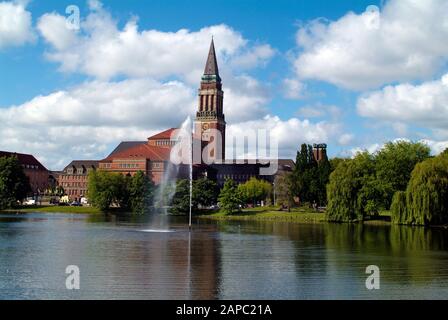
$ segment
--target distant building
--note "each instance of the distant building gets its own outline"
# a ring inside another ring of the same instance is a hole
[[[327,145],[325,144],[314,144],[313,147],[313,151],[314,159],[318,162],[320,162],[323,158],[327,156]]]
[[[58,173],[58,180],[59,186],[62,186],[66,195],[68,196],[71,201],[78,201],[87,194],[88,175],[92,170],[96,170],[98,167],[99,161],[91,160],[75,160],[65,167],[62,172]]]
[[[32,193],[37,194],[45,192],[49,185],[49,171],[32,155],[28,154],[16,153],[12,152],[0,151],[0,157],[7,157],[16,156],[23,169],[25,174],[29,179],[30,184]]]

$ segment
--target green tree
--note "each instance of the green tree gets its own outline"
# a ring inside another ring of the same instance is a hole
[[[411,173],[417,163],[418,163],[430,157],[430,148],[426,145],[419,142],[397,141],[399,142],[389,142],[376,154],[376,171],[377,181],[376,183],[381,194],[381,206],[385,209],[389,209],[392,202],[392,197],[396,191],[403,191],[405,190],[411,176]]]
[[[88,184],[88,197],[91,204],[103,211],[107,211],[111,206],[114,203],[128,207],[128,201],[129,197],[127,188],[128,178],[125,178],[122,174],[103,171],[93,171],[89,173]]]
[[[293,183],[293,174],[286,172],[281,172],[275,176],[274,184],[275,194],[275,201],[274,205],[280,205],[283,207],[287,207],[289,212],[291,207],[294,202]]]
[[[272,191],[272,187],[270,183],[264,180],[260,180],[254,177],[243,184],[238,185],[238,190],[242,200],[246,203],[252,203],[254,207],[259,201],[265,201],[271,195]]]
[[[129,191],[130,201],[129,205],[133,213],[143,213],[147,211],[153,203],[154,191],[154,185],[150,179],[141,171],[138,171],[131,179],[129,185]]]
[[[335,157],[330,159],[329,159],[331,170],[332,173],[342,161],[343,162],[350,159],[344,158]]]
[[[329,183],[327,187],[328,203],[327,210],[328,220],[334,222],[342,222],[361,221],[369,214],[377,208],[374,197],[371,200],[370,195],[377,193],[374,189],[375,185],[373,181],[375,180],[375,165],[373,156],[366,152],[358,154],[354,159],[341,162],[331,174]]]
[[[326,203],[327,198],[326,193],[326,186],[329,181],[329,177],[332,170],[332,165],[328,159],[326,152],[324,152],[319,162],[315,159],[312,145],[302,144],[300,150],[297,154],[296,161],[296,165],[293,172],[293,181],[292,186],[294,194],[298,196],[301,202],[313,202],[315,201],[322,205]]]
[[[241,195],[235,182],[231,179],[227,179],[225,182],[218,199],[220,203],[220,206],[224,209],[227,214],[232,214],[235,210],[239,210],[243,203]]]
[[[219,191],[218,187],[215,181],[205,178],[201,178],[193,181],[193,198],[195,202],[199,205],[203,207],[208,207],[212,205],[217,203]]]
[[[31,190],[28,177],[24,173],[23,169],[18,160],[14,155],[10,157],[0,157],[0,209],[8,208],[14,206],[18,201],[22,201],[27,195]]]
[[[176,187],[175,192],[173,197],[171,211],[174,213],[188,213],[190,206],[190,184],[189,180],[183,179],[179,179],[176,183]],[[193,210],[197,208],[197,203],[193,197],[192,202],[192,206]]]
[[[428,159],[422,162],[417,164],[411,175],[411,178],[406,189],[406,193],[401,192],[397,192],[394,197],[392,205],[392,218],[395,223],[404,224],[421,225],[444,224],[448,223],[448,157],[441,155],[437,157]]]

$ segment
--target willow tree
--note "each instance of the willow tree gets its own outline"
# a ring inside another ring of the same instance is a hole
[[[372,208],[378,207],[371,201],[375,201],[375,198],[369,196],[376,193],[374,181],[375,179],[375,165],[373,156],[366,152],[358,154],[354,159],[341,162],[331,174],[327,188],[328,204],[327,208],[328,220],[334,222],[343,222],[362,221],[366,215],[371,214]]]
[[[448,222],[448,157],[441,155],[440,156],[429,159],[416,165],[412,173],[405,195],[398,193],[394,196],[392,207],[393,222],[401,224],[426,225],[444,224]]]

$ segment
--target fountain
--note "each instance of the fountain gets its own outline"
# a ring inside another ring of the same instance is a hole
[[[176,181],[179,174],[179,166],[182,165],[188,164],[189,188],[189,214],[188,221],[189,231],[192,227],[192,200],[193,178],[193,164],[192,131],[192,122],[189,116],[182,124],[180,128],[176,130],[175,135],[172,139],[178,140],[172,148],[170,155],[170,161],[168,161],[166,170],[165,171],[156,193],[154,203],[162,209],[167,216],[168,212],[168,205],[174,197],[176,186]],[[141,231],[148,232],[167,232],[170,230],[163,230],[149,229]]]

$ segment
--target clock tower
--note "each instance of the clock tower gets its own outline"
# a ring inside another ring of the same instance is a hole
[[[201,140],[202,162],[205,163],[220,162],[225,159],[225,132],[226,124],[223,112],[223,95],[221,79],[219,73],[214,44],[212,39],[204,73],[202,77],[199,92],[199,97],[198,110],[196,115],[195,128],[195,134],[197,138]]]

